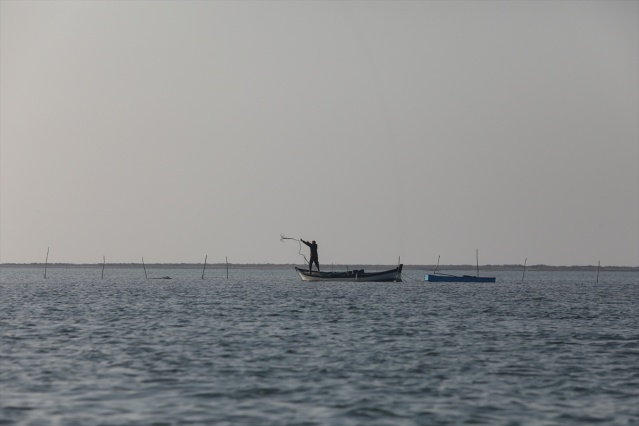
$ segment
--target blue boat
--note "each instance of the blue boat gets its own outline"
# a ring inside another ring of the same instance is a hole
[[[478,249],[476,249],[477,276],[465,275],[460,276],[442,273],[437,273],[437,269],[439,266],[439,256],[438,258],[437,265],[434,270],[432,274],[425,274],[425,281],[432,282],[476,282],[480,283],[489,282],[496,282],[496,277],[479,277],[479,266]]]
[[[434,282],[496,282],[496,277],[484,277],[465,275],[459,276],[444,274],[425,274],[425,281]]]

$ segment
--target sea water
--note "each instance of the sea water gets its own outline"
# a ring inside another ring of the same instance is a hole
[[[602,272],[597,283],[594,272],[527,272],[524,283],[519,272],[496,272],[497,283],[424,283],[424,271],[407,269],[404,283],[301,282],[292,268],[240,269],[207,271],[203,280],[199,269],[148,270],[149,278],[172,276],[171,280],[146,279],[141,268],[107,268],[101,280],[101,268],[50,268],[44,280],[42,268],[0,268],[0,423],[23,425],[176,425],[188,424],[255,425],[416,425],[480,424],[495,425],[639,425],[639,274],[635,272]]]

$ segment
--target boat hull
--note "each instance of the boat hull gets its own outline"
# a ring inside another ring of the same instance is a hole
[[[442,275],[438,275],[426,274],[425,277],[425,281],[434,282],[477,282],[481,283],[488,282],[496,282],[496,277],[482,277],[463,275],[465,276]]]
[[[359,270],[343,272],[309,272],[308,270],[302,269],[296,267],[295,269],[300,277],[304,281],[339,281],[362,282],[402,282],[401,273],[403,266],[401,263],[398,267],[390,270],[377,272],[364,272],[363,270]]]

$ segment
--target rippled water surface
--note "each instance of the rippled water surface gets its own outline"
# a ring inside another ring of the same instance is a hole
[[[149,271],[149,276],[172,276],[173,280],[146,280],[139,268],[107,270],[102,280],[99,268],[51,268],[45,281],[40,268],[0,268],[0,423],[79,425],[230,424],[432,425],[439,424],[567,425],[596,424],[639,425],[639,275],[635,272],[603,272],[597,284],[593,273],[557,272],[528,272],[523,284],[520,273],[498,272],[496,284],[423,283],[423,271],[407,270],[404,283],[302,283],[292,269],[232,269],[228,281],[224,270],[210,270],[202,281],[201,272],[193,269]]]

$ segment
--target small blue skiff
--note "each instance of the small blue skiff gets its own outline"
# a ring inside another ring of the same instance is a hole
[[[496,282],[496,277],[482,277],[466,275],[459,276],[444,274],[426,274],[425,277],[425,281],[434,282]]]

